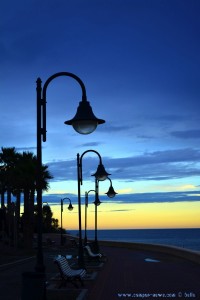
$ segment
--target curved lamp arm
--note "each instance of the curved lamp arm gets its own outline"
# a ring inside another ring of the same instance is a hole
[[[73,78],[78,82],[81,87],[82,91],[82,101],[85,102],[87,101],[86,90],[85,86],[81,79],[79,77],[72,73],[68,72],[61,72],[57,73],[48,78],[43,87],[42,95],[43,113],[43,142],[47,141],[46,140],[46,91],[49,84],[52,80],[56,78],[61,76],[65,76]]]
[[[68,210],[71,210],[69,211],[73,210],[73,207],[71,201],[68,197],[64,197],[66,198],[61,199],[61,212],[63,212],[63,204],[64,200],[67,200],[65,199],[69,200],[69,203]]]
[[[93,150],[85,150],[87,151],[83,152],[81,156],[78,154],[77,153],[78,170],[78,177],[80,181],[80,182],[82,186],[82,160],[84,155],[89,152],[92,152],[97,154],[99,158],[99,164],[96,173],[91,176],[94,176],[99,180],[101,181],[106,179],[108,175],[110,175],[105,169],[102,163],[102,159],[100,154],[97,151]]]
[[[87,192],[85,192],[85,204],[87,208],[88,206],[88,194],[91,192],[95,192],[96,194],[96,191],[94,190],[90,190]]]
[[[119,193],[115,192],[115,191],[112,185],[112,181],[108,176],[107,178],[110,182],[110,186],[108,192],[104,194],[108,194],[106,195],[110,198],[116,197],[114,196]]]
[[[40,125],[40,133],[43,137],[43,142],[47,141],[46,140],[46,91],[49,84],[52,80],[58,77],[63,76],[71,77],[77,81],[81,87],[82,91],[82,100],[79,104],[75,117],[69,121],[65,121],[65,124],[72,125],[77,132],[83,134],[88,134],[95,130],[98,124],[102,124],[106,122],[101,119],[96,118],[88,101],[87,102],[86,90],[85,86],[81,79],[76,75],[72,73],[68,72],[59,72],[49,77],[46,81],[42,90],[42,82],[40,78],[37,79],[37,95],[38,103],[37,114],[41,120],[41,106],[42,108],[42,128]]]
[[[76,75],[72,73],[68,72],[59,72],[49,77],[46,81],[43,87],[43,92],[42,94],[43,100],[46,99],[46,93],[47,87],[52,80],[57,77],[64,76],[71,77],[75,79],[79,84],[81,86],[82,92],[82,101],[87,101],[86,93],[86,89],[84,84],[80,78]]]

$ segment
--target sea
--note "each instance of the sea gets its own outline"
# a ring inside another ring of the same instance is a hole
[[[111,229],[98,230],[97,233],[98,240],[107,241],[113,241],[135,243],[143,243],[158,244],[174,246],[196,251],[200,251],[200,228],[192,228],[187,229],[117,229],[109,230]],[[95,234],[94,230],[87,230],[87,236],[88,240],[94,240],[94,236]],[[74,230],[69,231],[69,233],[74,236],[78,236],[78,231]],[[84,229],[82,232],[83,239],[84,237]]]

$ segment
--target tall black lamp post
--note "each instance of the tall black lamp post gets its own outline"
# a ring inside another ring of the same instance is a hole
[[[97,233],[97,209],[98,207],[101,203],[99,199],[99,179],[98,181],[96,177],[95,182],[95,192],[96,190],[95,197],[95,203],[94,201],[95,207],[95,233],[94,250],[95,252],[99,252],[99,247]],[[108,192],[106,193],[109,198],[113,198],[117,194],[114,190],[111,179],[109,177],[105,178],[108,179],[110,182],[110,186]]]
[[[96,177],[95,179],[95,199],[94,203],[95,207],[95,234],[94,247],[94,251],[97,252],[99,251],[99,248],[97,234],[97,208],[101,203],[99,199],[99,183],[98,183],[99,181]],[[107,176],[106,180],[108,178]]]
[[[88,240],[87,239],[87,215],[88,201],[88,197],[90,192],[95,192],[95,201],[93,202],[95,205],[95,249],[97,252],[99,248],[97,236],[97,205],[98,207],[101,203],[101,201],[99,199],[99,188],[98,181],[95,177],[95,190],[90,190],[87,192],[85,192],[85,229],[84,244],[86,245]],[[112,181],[108,176],[107,178],[110,182],[110,186],[107,193],[105,193],[109,198],[113,198],[117,194],[114,190],[113,186],[112,185]]]
[[[46,143],[46,94],[47,88],[50,82],[54,79],[58,77],[65,76],[70,77],[76,80],[79,84],[81,88],[82,92],[82,99],[79,103],[76,114],[73,119],[63,122],[68,125],[72,125],[77,132],[81,134],[87,134],[91,133],[96,129],[97,125],[104,123],[105,121],[101,119],[96,118],[88,101],[87,102],[86,90],[84,85],[81,79],[77,76],[71,73],[67,72],[59,72],[49,77],[44,84],[42,88],[42,82],[40,78],[37,79],[37,89],[36,87],[37,95],[37,174],[36,183],[37,195],[38,217],[38,237],[37,254],[35,270],[44,274],[45,270],[43,259],[42,238],[42,173],[42,141]]]
[[[73,210],[73,207],[70,199],[66,197],[62,199],[61,200],[61,231],[60,240],[60,244],[62,247],[64,243],[63,240],[63,233],[62,220],[63,206],[64,199],[65,201],[66,199],[70,201],[69,202],[68,210],[71,211]]]
[[[99,158],[99,164],[97,170],[92,176],[95,176],[96,179],[100,181],[102,181],[106,179],[109,174],[106,171],[102,163],[102,160],[100,155],[97,151],[93,150],[87,150],[80,156],[81,155],[77,154],[77,169],[78,189],[78,206],[79,226],[79,246],[78,263],[80,268],[84,267],[83,245],[82,242],[82,234],[81,215],[81,186],[83,181],[82,176],[82,160],[84,155],[89,152],[93,152],[97,154]]]
[[[90,190],[87,192],[85,192],[85,233],[84,240],[84,244],[87,245],[87,215],[88,201],[88,196],[90,192],[95,192],[96,194],[96,191],[94,190]]]

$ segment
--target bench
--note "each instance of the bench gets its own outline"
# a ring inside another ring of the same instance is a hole
[[[93,253],[89,245],[88,245],[84,247],[85,251],[86,251],[87,255],[90,259],[98,259],[99,260],[104,256],[100,253]]]
[[[71,282],[77,289],[78,287],[77,282],[78,280],[81,284],[81,286],[84,286],[83,281],[83,277],[85,276],[86,272],[86,270],[84,269],[73,269],[70,267],[68,262],[65,256],[61,256],[61,255],[57,257],[56,257],[54,261],[54,262],[58,267],[60,273],[61,279],[61,283],[59,287],[59,288],[64,285],[65,287],[67,283],[67,282]]]

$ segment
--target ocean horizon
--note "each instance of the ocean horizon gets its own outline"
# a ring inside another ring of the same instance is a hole
[[[187,249],[196,251],[200,251],[200,228],[192,228],[178,229],[173,229],[98,229],[97,234],[98,240],[107,241],[127,242],[132,243],[140,243],[159,244],[164,245],[175,246]],[[94,230],[87,230],[87,240],[94,240],[95,232]],[[67,230],[71,235],[76,236],[78,235],[78,230]],[[85,234],[84,230],[82,230],[82,237],[84,238]]]

